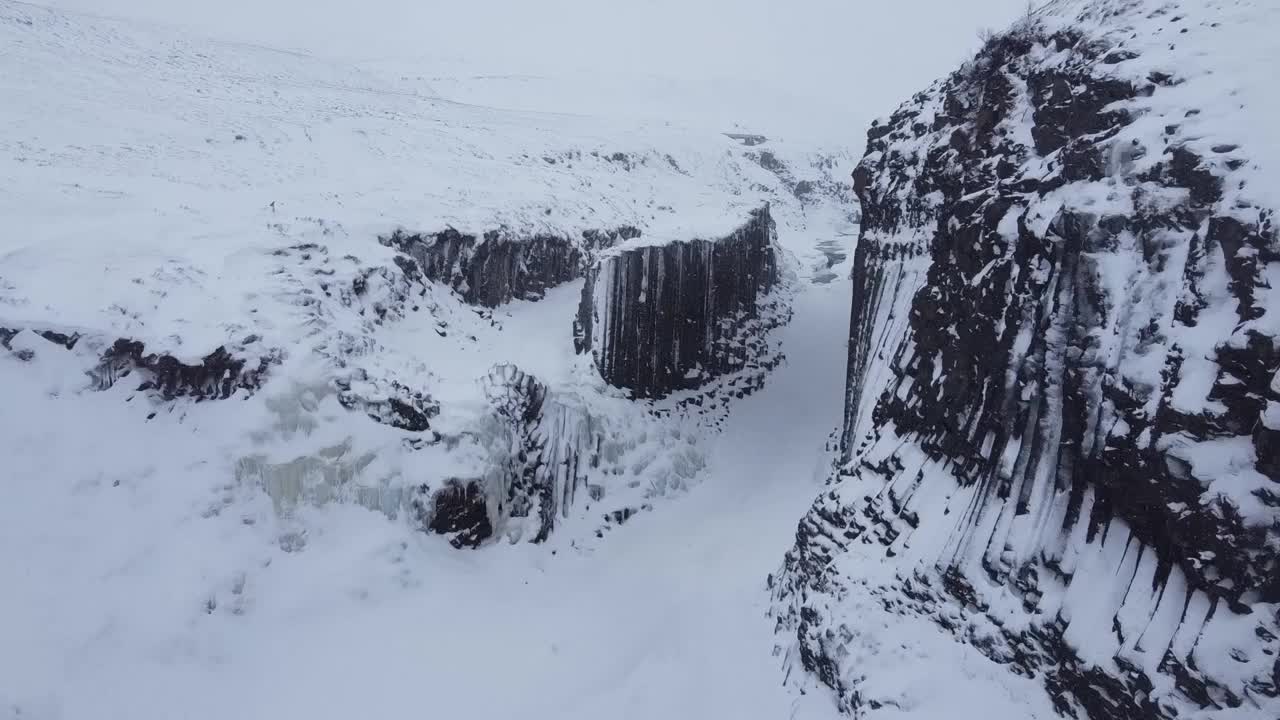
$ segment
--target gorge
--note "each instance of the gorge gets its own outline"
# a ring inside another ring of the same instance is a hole
[[[694,100],[675,94],[659,120],[608,111],[600,86],[573,98],[550,76],[447,70],[449,59],[353,59],[208,38],[162,24],[0,0],[0,89],[17,100],[0,108],[0,207],[23,231],[0,240],[0,578],[0,718],[452,717],[633,718],[1263,720],[1280,716],[1280,166],[1270,70],[1280,10],[1272,0],[1057,0],[1029,7],[933,85],[893,87],[902,104],[885,117],[818,141],[800,131],[679,116]],[[828,91],[862,102],[874,77],[900,77],[901,69],[861,67]],[[759,80],[747,105],[786,105]]]

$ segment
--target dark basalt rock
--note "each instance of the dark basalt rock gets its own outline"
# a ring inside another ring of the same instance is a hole
[[[675,390],[696,388],[710,378],[740,369],[751,357],[741,331],[759,314],[757,304],[779,281],[773,222],[766,207],[753,212],[750,220],[732,234],[719,240],[692,240],[623,250],[604,256],[588,274],[574,330],[577,352],[592,352],[602,377],[612,385],[630,390],[638,397],[661,397]]]
[[[830,171],[835,167],[836,157],[821,157],[810,161],[809,171],[813,173],[810,178],[797,179],[794,168],[781,160],[773,152],[766,150],[748,152],[748,156],[763,168],[776,176],[790,193],[803,204],[819,201],[817,200],[843,202],[849,198],[851,189],[849,184],[833,176]],[[856,213],[851,216],[852,221],[857,222]]]
[[[581,276],[596,252],[622,240],[639,237],[639,230],[628,225],[616,229],[584,231],[581,242],[560,235],[542,234],[519,238],[506,228],[487,232],[481,238],[449,229],[433,234],[408,234],[400,230],[379,241],[400,251],[414,260],[425,279],[450,285],[469,303],[490,307],[495,307],[515,299],[538,300],[551,288]],[[404,270],[403,260],[396,260]]]
[[[349,410],[362,412],[375,421],[411,432],[420,433],[430,429],[430,419],[439,414],[440,407],[438,402],[421,392],[412,390],[397,381],[382,383],[373,381],[363,371],[356,371],[355,377],[338,379],[333,382],[338,392],[337,397],[341,405]],[[357,388],[367,386],[376,388],[371,397]],[[353,384],[352,380],[360,381],[359,385]]]
[[[441,488],[432,493],[424,486],[418,489],[417,495],[411,502],[411,507],[422,525],[432,532],[451,536],[449,542],[456,548],[477,547],[494,533],[489,517],[482,484],[475,480],[455,480],[449,481]]]
[[[50,330],[37,331],[39,335],[50,342],[57,344],[69,350],[74,348],[81,337],[77,332],[70,335]]]
[[[46,329],[33,331],[47,341],[68,350],[73,349],[82,336],[78,332],[70,335],[55,331]],[[12,329],[0,327],[0,347],[11,349],[12,339],[23,329],[19,328]]]
[[[238,389],[251,393],[261,386],[271,365],[279,360],[273,356],[264,357],[251,367],[246,359],[234,357],[224,346],[216,349],[196,364],[186,364],[167,354],[146,353],[144,343],[123,338],[117,340],[103,355],[97,367],[89,373],[96,389],[104,390],[114,386],[120,379],[134,375],[142,380],[136,389],[155,393],[165,400],[187,397],[197,400],[229,399]]]
[[[220,346],[194,364],[185,363],[165,353],[146,353],[144,342],[125,338],[116,339],[101,355],[97,365],[88,372],[92,389],[100,391],[111,388],[121,379],[131,377],[140,380],[136,390],[153,394],[166,401],[185,397],[199,401],[230,398],[239,389],[251,394],[260,388],[272,366],[282,359],[276,350],[261,354],[257,362],[253,363],[224,346]],[[62,350],[74,350],[83,337],[80,333],[69,334],[47,329],[31,329],[35,334]],[[0,327],[0,347],[11,349],[12,340],[21,330]],[[36,354],[25,348],[19,355],[25,362],[34,359]],[[259,341],[258,336],[249,336],[238,348]]]
[[[1226,198],[1235,168],[1168,133],[1161,138],[1131,134],[1127,102],[1178,84],[1141,85],[1118,79],[1110,68],[1132,57],[1070,31],[1048,34],[1030,20],[1014,32],[992,39],[972,64],[915,98],[869,132],[867,154],[853,175],[864,218],[855,260],[842,466],[801,524],[776,586],[780,630],[792,634],[799,663],[836,691],[842,708],[855,714],[864,701],[843,658],[841,599],[855,592],[879,598],[890,611],[925,615],[1013,670],[1043,679],[1060,713],[1095,720],[1165,719],[1203,708],[1256,709],[1260,716],[1277,716],[1275,658],[1280,652],[1280,485],[1280,339],[1262,291],[1280,258],[1271,209],[1249,210]],[[836,570],[842,555],[879,545],[890,559],[928,532],[946,538],[943,551],[901,571],[898,585],[867,588]],[[1071,612],[1072,592],[1116,594],[1111,619]],[[1086,657],[1110,656],[1104,664],[1084,660],[1069,630],[1098,619],[1111,622]],[[1073,204],[1072,188],[1105,182],[1112,204]],[[1011,595],[1028,615],[1015,623],[989,606]],[[1203,652],[1235,642],[1234,665],[1207,662]],[[1076,577],[1082,557],[1105,557],[1107,572]],[[966,616],[999,631],[974,638]],[[1017,131],[1028,107],[1033,124],[1026,142]],[[1240,626],[1256,626],[1253,641],[1232,640]],[[1241,468],[1219,461],[1226,453],[1253,459]],[[1242,492],[1213,489],[1226,476]]]
[[[599,498],[604,491],[597,485],[593,491],[588,482],[588,471],[599,466],[602,433],[595,419],[582,408],[567,405],[548,393],[547,386],[510,363],[493,366],[480,381],[496,416],[490,448],[494,453],[494,466],[483,478],[466,482],[451,480],[442,488],[419,487],[411,503],[421,528],[443,534],[453,534],[453,545],[474,547],[497,532],[512,540],[545,541],[556,526],[557,518],[565,516],[578,499],[579,492]]]

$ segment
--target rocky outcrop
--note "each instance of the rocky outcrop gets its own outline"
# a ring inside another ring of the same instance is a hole
[[[450,536],[449,542],[456,548],[477,547],[493,534],[485,492],[482,483],[476,480],[450,480],[442,487],[433,492],[426,486],[420,487],[414,495],[410,506],[418,523],[425,529],[437,534]]]
[[[1233,708],[1265,718],[1280,715],[1280,480],[1276,473],[1275,410],[1280,395],[1280,301],[1272,290],[1280,272],[1274,214],[1240,173],[1247,155],[1219,125],[1193,125],[1202,108],[1177,103],[1195,94],[1172,88],[1213,79],[1178,76],[1175,45],[1135,40],[1156,35],[1156,25],[1185,23],[1191,4],[1095,1],[1060,2],[989,42],[973,62],[907,103],[869,131],[867,154],[854,174],[864,220],[856,254],[843,465],[802,523],[778,583],[779,628],[791,638],[791,658],[837,692],[842,707],[855,714],[868,703],[843,646],[857,633],[853,598],[871,598],[893,612],[922,614],[1017,672],[1043,679],[1060,713],[1095,720],[1174,717]],[[1214,32],[1219,24],[1206,22],[1173,33]]]
[[[499,535],[513,541],[543,542],[550,536],[559,517],[564,517],[588,486],[588,473],[599,465],[603,434],[598,422],[584,409],[552,395],[543,383],[511,364],[500,364],[490,369],[481,382],[495,415],[488,432],[493,465],[483,478],[450,480],[438,488],[423,486],[415,490],[410,506],[421,528],[450,536],[455,547],[476,547],[491,536]]]
[[[372,420],[411,432],[423,432],[429,430],[431,418],[439,414],[439,403],[421,391],[415,391],[394,380],[380,381],[370,377],[367,372],[359,369],[352,372],[352,377],[338,378],[334,381],[339,402],[344,408],[362,412]]]
[[[481,237],[462,233],[451,228],[434,234],[408,234],[399,230],[381,241],[402,252],[415,260],[426,279],[450,285],[469,303],[490,307],[495,307],[515,299],[540,300],[548,289],[580,277],[599,250],[639,236],[639,230],[628,225],[610,230],[587,230],[580,240],[553,234],[538,234],[522,237],[504,228],[487,232]]]
[[[627,247],[605,254],[588,274],[575,327],[575,344],[579,353],[591,352],[602,377],[613,386],[630,390],[638,397],[660,397],[677,390],[697,387],[709,378],[738,370],[751,358],[750,325],[759,315],[758,303],[779,281],[774,225],[767,207],[754,211],[746,224],[724,238]]]
[[[263,357],[251,364],[248,360],[234,356],[224,347],[219,347],[196,363],[188,363],[164,353],[147,353],[142,342],[120,338],[103,355],[100,363],[90,374],[97,389],[107,389],[121,379],[135,373],[140,380],[136,390],[154,392],[166,401],[185,396],[199,400],[228,398],[239,389],[251,393],[260,387],[271,365],[279,359],[272,357]]]
[[[125,378],[137,380],[136,391],[149,393],[164,401],[187,398],[199,401],[225,399],[240,391],[251,394],[260,388],[272,366],[281,360],[279,353],[254,347],[251,352],[246,348],[258,345],[259,338],[251,335],[232,349],[222,345],[195,362],[180,359],[171,354],[160,352],[147,353],[144,342],[127,338],[116,339],[100,355],[95,366],[88,371],[91,390],[108,390]],[[47,329],[31,329],[33,333],[60,350],[74,350],[83,337],[79,332],[69,334]],[[0,327],[0,346],[10,351],[13,340],[23,330]],[[23,360],[34,360],[35,352],[30,348],[24,348],[15,353]]]

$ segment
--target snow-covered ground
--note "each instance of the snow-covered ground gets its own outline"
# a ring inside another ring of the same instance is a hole
[[[18,718],[152,718],[385,717],[413,712],[479,718],[835,718],[834,702],[823,688],[801,695],[782,683],[782,657],[776,655],[765,582],[830,468],[835,446],[822,443],[840,422],[844,366],[840,328],[847,324],[849,284],[806,285],[795,300],[795,318],[781,338],[790,358],[762,391],[739,402],[722,433],[711,443],[704,481],[657,512],[643,513],[586,551],[567,533],[544,545],[500,544],[465,553],[362,508],[339,504],[301,510],[308,530],[303,551],[285,552],[257,531],[265,499],[239,498],[226,512],[202,517],[189,506],[197,475],[92,481],[63,486],[55,457],[45,474],[17,479],[2,514],[4,575],[19,580],[4,594],[1,698]],[[867,689],[889,703],[868,717],[947,718],[959,708],[984,707],[994,717],[1052,717],[1040,688],[946,637],[926,621],[866,608],[861,646],[867,651]],[[45,437],[43,446],[101,453],[92,429],[68,426],[75,443]]]
[[[0,155],[0,328],[19,329],[0,356],[0,717],[49,719],[457,716],[480,718],[827,718],[836,715],[828,691],[785,685],[765,587],[833,460],[829,439],[841,420],[853,237],[848,198],[797,199],[794,180],[845,179],[860,129],[841,126],[838,145],[797,143],[818,131],[794,122],[820,83],[798,83],[791,103],[771,94],[817,59],[794,60],[768,82],[695,76],[676,86],[651,67],[567,71],[563,57],[554,75],[491,74],[463,51],[424,68],[417,53],[367,53],[357,62],[257,45],[322,45],[281,41],[279,21],[227,42],[161,26],[61,12],[0,0],[0,97]],[[553,288],[544,299],[480,312],[434,284],[408,309],[373,319],[403,280],[378,237],[394,230],[495,229],[565,234],[632,223],[654,239],[722,234],[766,201],[777,217],[794,317],[774,338],[788,358],[760,392],[713,411],[659,416],[605,388],[573,352],[570,328],[582,283]],[[558,401],[598,417],[617,447],[603,502],[575,506],[546,544],[495,542],[464,552],[406,522],[402,494],[417,484],[475,471],[489,461],[483,441],[406,449],[404,433],[340,408],[331,383],[364,377],[374,398],[395,378],[425,389],[442,407],[431,427],[455,438],[477,438],[487,411],[479,379],[497,362],[513,362],[547,384]],[[967,704],[1019,718],[1048,716],[1040,690],[922,624],[867,609],[868,683],[886,702],[877,716],[942,717]],[[159,400],[125,382],[94,392],[85,377],[117,337],[192,363],[219,346],[277,362],[258,394],[216,401]],[[228,32],[249,4],[204,4],[177,18],[171,4],[56,4]],[[742,7],[739,49],[759,49],[775,15]],[[597,537],[602,512],[658,501],[662,503]],[[293,16],[303,28],[345,17],[323,3]],[[831,40],[834,24],[814,21],[834,7],[814,2],[801,23]],[[771,135],[764,148],[747,147],[719,133],[736,129]],[[345,484],[293,482],[310,469],[346,477]],[[34,330],[83,335],[73,349],[40,338]],[[330,290],[359,278],[370,288],[361,298]],[[760,149],[783,161],[791,178],[767,168]],[[931,22],[954,21],[956,10],[935,4]],[[381,24],[393,46],[413,31]],[[607,77],[630,77],[625,88],[602,84]],[[710,29],[722,9],[701,10]]]

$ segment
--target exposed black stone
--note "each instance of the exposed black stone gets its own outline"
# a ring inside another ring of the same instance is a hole
[[[1079,527],[1091,543],[1123,527],[1154,570],[1153,586],[1130,591],[1164,593],[1174,572],[1214,604],[1212,612],[1248,616],[1280,600],[1280,528],[1247,523],[1234,503],[1205,494],[1210,481],[1162,440],[1244,439],[1256,454],[1258,471],[1275,481],[1280,473],[1280,434],[1261,420],[1279,393],[1280,339],[1268,333],[1261,301],[1267,268],[1280,254],[1269,210],[1250,216],[1223,205],[1224,161],[1200,157],[1179,139],[1176,125],[1149,150],[1160,163],[1136,163],[1149,149],[1119,137],[1133,119],[1123,102],[1178,83],[1163,74],[1140,88],[1118,78],[1109,66],[1135,57],[1066,32],[1044,37],[1033,22],[989,41],[975,60],[868,131],[867,155],[852,174],[864,221],[854,263],[843,467],[832,481],[847,491],[825,493],[801,522],[776,591],[790,603],[778,624],[794,635],[801,664],[837,692],[842,708],[854,713],[864,700],[841,659],[840,620],[827,615],[858,582],[831,569],[853,546],[882,545],[890,557],[910,531],[931,520],[909,500],[932,479],[903,472],[923,454],[975,494],[965,518],[1007,512],[1024,520],[1039,506],[1031,477],[1039,468],[1062,520],[1063,538]],[[1018,595],[1029,613],[1039,612],[1041,578],[1071,581],[1050,558],[1010,566],[996,544],[971,565],[943,557],[936,568],[875,592],[892,611],[924,614],[1017,672],[1042,678],[1061,713],[1099,720],[1170,719],[1187,706],[1169,701],[1169,682],[1119,656],[1105,669],[1083,661],[1064,638],[1067,621],[1032,617],[1028,628],[975,638],[965,636],[962,613],[985,614],[981,590],[992,586]],[[1138,248],[1147,273],[1183,282],[1172,312],[1157,306],[1131,328],[1135,344],[1122,364],[1156,352],[1165,361],[1159,386],[1147,387],[1101,357],[1097,330],[1131,313],[1101,280],[1100,256],[1120,252],[1124,242]],[[1208,354],[1216,367],[1206,409],[1190,413],[1172,401],[1190,359],[1168,329],[1196,327],[1213,297],[1204,278],[1225,268],[1239,324],[1204,328],[1219,340]],[[1159,667],[1194,707],[1228,708],[1248,701],[1205,671],[1185,648],[1166,657]],[[1097,181],[1130,195],[1134,212],[1097,215],[1069,206],[1051,218],[1029,214],[1044,196],[1069,197],[1071,184]],[[905,305],[905,339],[887,343],[882,322],[909,278],[903,260],[927,254],[923,282]],[[1008,135],[1029,104],[1032,123],[1030,145]],[[1258,696],[1274,694],[1278,680],[1265,673],[1247,681]],[[1261,487],[1254,493],[1264,506],[1280,508],[1280,487]],[[863,455],[885,432],[888,451],[872,463]],[[853,480],[886,488],[848,497]],[[979,549],[1004,537],[958,537]],[[870,422],[854,434],[859,409],[871,407]],[[1275,634],[1267,629],[1266,653],[1277,652]],[[1046,63],[1048,47],[1072,52]],[[888,439],[916,450],[898,457]]]
[[[592,352],[603,378],[613,386],[629,389],[639,397],[659,397],[679,389],[696,388],[710,378],[741,368],[751,355],[750,348],[739,335],[744,323],[758,316],[757,302],[779,281],[774,244],[774,226],[767,207],[753,212],[749,222],[724,239],[684,241],[627,249],[606,257],[588,274],[574,330],[577,352]]]
[[[1184,146],[1175,146],[1169,149],[1170,159],[1168,165],[1168,172],[1173,184],[1191,190],[1192,201],[1200,205],[1209,205],[1221,198],[1221,180],[1212,173],[1203,163],[1200,157]]]
[[[737,140],[746,146],[755,146],[767,142],[768,138],[762,135],[741,133],[725,133],[726,136],[732,139]]]
[[[585,231],[581,243],[564,236],[539,233],[528,236],[519,236],[504,228],[487,232],[480,238],[450,228],[434,234],[412,234],[398,231],[380,241],[404,253],[418,265],[410,274],[449,285],[470,303],[493,308],[515,299],[540,300],[548,289],[580,277],[596,251],[639,235],[639,230],[629,225],[614,229]],[[406,259],[400,258],[396,262],[404,271]]]
[[[444,535],[451,535],[449,542],[456,548],[468,547],[475,548],[492,535],[493,531],[486,506],[483,488],[479,480],[450,480],[441,488],[430,494],[425,486],[419,488],[418,495],[412,502],[413,509],[422,524],[431,532]]]
[[[413,390],[397,381],[386,383],[371,383],[377,388],[371,397],[355,390],[350,378],[342,378],[334,381],[339,403],[349,410],[362,412],[375,421],[415,433],[426,432],[430,427],[430,419],[439,414],[440,408],[436,401],[422,392]],[[364,372],[356,372],[356,379],[364,381],[361,386],[371,382]]]

